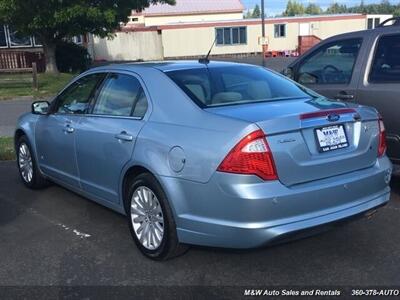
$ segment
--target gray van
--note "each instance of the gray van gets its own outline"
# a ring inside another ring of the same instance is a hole
[[[394,164],[396,173],[400,172],[400,18],[391,18],[374,29],[348,33],[335,36],[322,41],[293,62],[284,70],[284,74],[302,84],[329,98],[371,106],[375,107],[381,114],[385,123],[388,147],[388,155]]]

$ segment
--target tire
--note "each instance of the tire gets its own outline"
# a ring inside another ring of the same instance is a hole
[[[32,148],[26,136],[21,136],[18,140],[16,144],[17,164],[20,176],[23,182],[28,188],[33,189],[38,189],[46,187],[48,185],[48,181],[44,178],[37,166],[37,164],[33,153]],[[28,167],[24,169],[24,165]]]
[[[187,251],[188,247],[179,243],[176,230],[176,226],[171,209],[166,196],[161,186],[155,177],[149,173],[142,173],[129,182],[129,187],[125,203],[127,217],[131,234],[139,250],[147,257],[154,260],[166,260],[181,255]],[[146,202],[146,194],[148,199],[153,199]]]

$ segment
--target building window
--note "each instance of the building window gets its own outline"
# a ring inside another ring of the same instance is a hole
[[[130,23],[131,22],[138,22],[139,20],[139,18],[137,17],[128,17]]]
[[[75,36],[74,35],[73,40],[74,43],[79,45],[82,44],[83,40],[83,36],[81,35],[77,35],[79,36]]]
[[[380,22],[380,18],[375,18],[375,27],[374,25],[375,28],[379,26]]]
[[[41,42],[39,37],[35,36],[32,37],[33,41],[34,47],[41,47],[43,46],[42,42]]]
[[[274,36],[275,38],[286,37],[286,24],[275,24],[274,27]]]
[[[5,26],[0,24],[0,48],[7,47],[6,28]]]
[[[9,25],[8,27],[8,34],[10,45],[10,47],[32,47],[32,42],[31,37],[28,37],[20,35],[17,31],[13,30]]]
[[[247,42],[247,27],[227,27],[223,28],[216,28],[216,44],[219,45],[229,45],[246,44]]]
[[[367,29],[373,29],[373,25],[374,19],[372,18],[368,18],[367,23]]]

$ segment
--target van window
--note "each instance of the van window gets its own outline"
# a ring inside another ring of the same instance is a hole
[[[399,34],[393,35],[382,36],[379,40],[376,50],[371,69],[369,76],[369,82],[374,83],[381,83],[400,82],[400,35]]]
[[[318,49],[304,60],[300,66],[297,75],[298,82],[305,84],[346,84],[350,83],[355,63],[362,43],[362,39],[349,39],[334,42],[324,45]]]

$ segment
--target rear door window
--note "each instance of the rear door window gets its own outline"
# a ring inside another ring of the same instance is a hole
[[[147,110],[147,99],[139,80],[133,76],[122,74],[112,73],[107,77],[99,94],[92,113],[98,115],[125,116],[143,117]]]
[[[356,39],[351,39],[332,42],[322,46],[304,60],[299,67],[297,74],[297,82],[304,84],[346,84],[350,83],[355,63],[363,40],[358,38]]]
[[[371,70],[369,76],[369,82],[374,83],[396,83],[400,82],[400,33],[395,35],[389,35],[383,36],[379,39],[374,58],[372,63]]]

